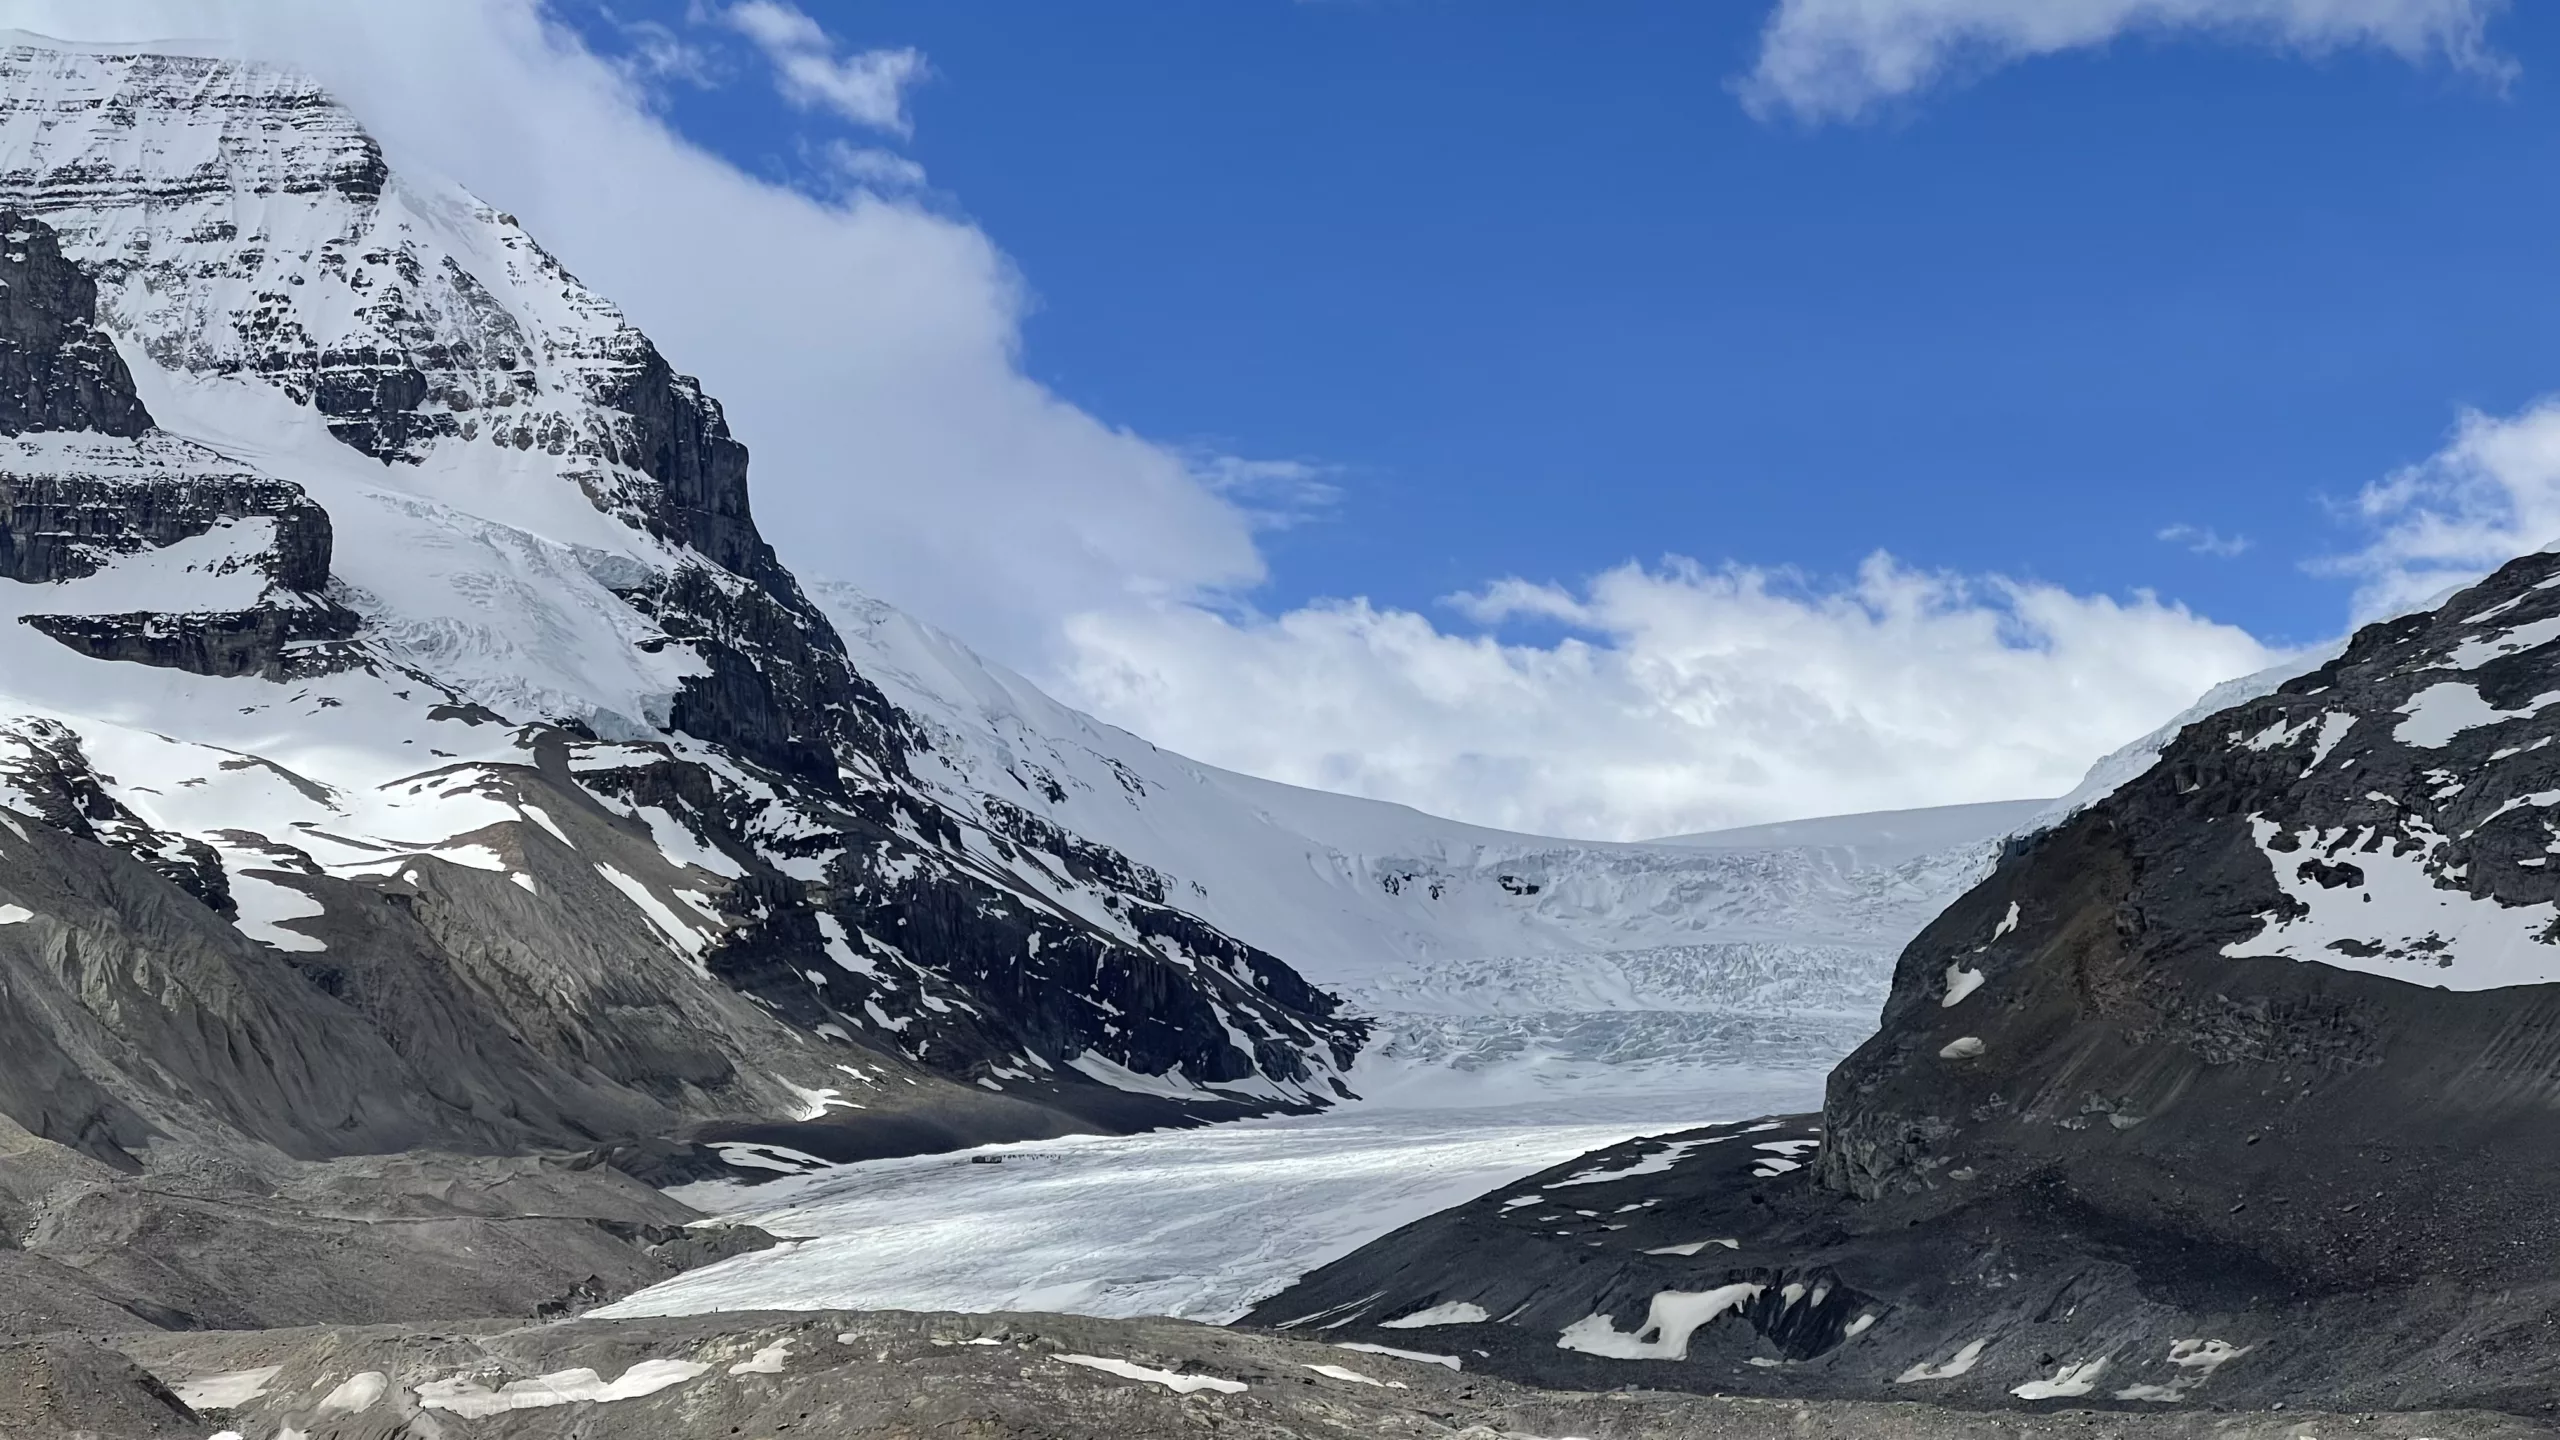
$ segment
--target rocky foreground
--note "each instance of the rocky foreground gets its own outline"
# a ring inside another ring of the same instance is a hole
[[[2126,1437],[2130,1440],[2280,1440],[2348,1436],[2387,1440],[2517,1440],[2556,1433],[2493,1414],[1973,1414],[1908,1403],[1802,1402],[1622,1390],[1606,1393],[1537,1391],[1426,1360],[1175,1321],[1113,1321],[1041,1315],[772,1313],[522,1326],[505,1323],[158,1334],[107,1343],[59,1339],[0,1347],[0,1435],[146,1440],[230,1434],[249,1440],[530,1437],[1039,1437],[1043,1440],[1138,1440],[1173,1436],[1647,1440],[1707,1436],[1730,1440]]]

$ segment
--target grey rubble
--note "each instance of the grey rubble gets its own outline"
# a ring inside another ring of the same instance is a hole
[[[147,1336],[115,1347],[70,1343],[0,1348],[0,1434],[62,1434],[82,1424],[100,1440],[198,1440],[218,1426],[247,1436],[353,1440],[648,1436],[656,1440],[854,1436],[1146,1440],[1202,1434],[1264,1440],[1521,1440],[1572,1435],[1595,1440],[1803,1440],[2100,1440],[2339,1440],[2524,1440],[2553,1432],[2487,1414],[1973,1415],[1907,1403],[1819,1403],[1646,1392],[1545,1392],[1434,1365],[1278,1337],[1163,1320],[1110,1321],[1061,1316],[790,1313],[562,1324],[530,1328],[464,1325]],[[421,1385],[493,1395],[537,1377],[584,1369],[609,1383],[639,1364],[674,1361],[700,1371],[642,1396],[479,1413],[421,1406]],[[261,1394],[236,1408],[184,1414],[169,1391],[195,1379],[272,1368]],[[1121,1360],[1168,1372],[1242,1382],[1243,1391],[1186,1393],[1065,1362],[1062,1354]],[[354,1411],[349,1382],[378,1373],[381,1395]],[[76,1400],[77,1422],[47,1408],[52,1395]],[[1378,1383],[1320,1374],[1322,1364]]]

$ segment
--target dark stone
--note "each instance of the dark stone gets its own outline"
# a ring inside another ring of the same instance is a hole
[[[153,425],[111,340],[96,327],[96,282],[62,255],[53,228],[14,209],[0,209],[0,434],[16,435],[34,431],[90,431],[126,437],[138,436]]]
[[[336,606],[270,607],[245,611],[180,614],[151,612],[83,616],[29,615],[21,622],[90,658],[172,668],[217,677],[256,675],[276,682],[324,673],[358,663],[359,658],[343,646],[360,630],[361,620],[352,612]]]
[[[90,475],[13,474],[0,467],[0,577],[32,584],[68,580],[94,573],[110,556],[164,546],[207,533],[219,520],[270,517],[276,521],[276,542],[265,569],[281,586],[316,593],[328,584],[333,535],[328,515],[295,486],[244,472],[177,475],[137,481]]]
[[[690,564],[650,592],[630,597],[674,638],[693,642],[709,673],[687,678],[671,709],[670,728],[725,746],[824,795],[842,795],[842,761],[851,754],[868,755],[891,774],[904,775],[904,720],[873,685],[854,671],[833,629],[782,575],[789,599]]]
[[[629,418],[630,430],[616,459],[656,481],[660,494],[648,517],[654,534],[692,548],[721,567],[772,588],[781,568],[753,522],[747,490],[748,449],[730,434],[719,402],[705,395],[696,379],[675,373],[653,345],[642,342],[638,358],[600,399]]]

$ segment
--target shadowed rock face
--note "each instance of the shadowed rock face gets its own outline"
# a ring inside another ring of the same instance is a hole
[[[218,521],[270,516],[278,522],[269,571],[280,586],[315,593],[327,585],[332,538],[327,514],[294,487],[252,475],[170,478],[139,483],[84,473],[11,473],[0,469],[0,578],[42,584],[92,575],[109,555],[162,547],[209,532]]]
[[[1639,1383],[1784,1394],[1898,1395],[1984,1405],[2480,1404],[2535,1415],[2560,1413],[2560,1194],[2560,844],[2560,555],[2521,558],[2434,611],[2366,628],[2334,662],[2185,729],[2151,770],[2076,816],[2011,846],[1999,867],[1903,951],[1878,1033],[1832,1072],[1817,1142],[1797,1169],[1737,1165],[1718,1141],[1644,1176],[1560,1190],[1574,1166],[1415,1225],[1309,1277],[1251,1317],[1394,1343],[1380,1322],[1431,1304],[1466,1301],[1517,1320],[1468,1328],[1504,1373],[1587,1386],[1612,1369]],[[1655,1296],[1793,1278],[1807,1307],[1825,1284],[1875,1318],[1855,1335],[1825,1312],[1791,1332],[1749,1309],[1699,1332],[1685,1361],[1585,1359],[1558,1342],[1577,1309],[1633,1336]]]
[[[151,427],[152,419],[135,394],[130,373],[108,338],[96,328],[96,285],[88,275],[63,256],[52,228],[14,209],[0,208],[0,434],[80,430],[133,438]]]
[[[257,676],[280,681],[321,672],[345,661],[310,647],[353,638],[361,624],[356,615],[335,607],[315,608],[297,606],[185,615],[139,612],[98,616],[28,616],[24,622],[74,651],[101,660],[168,667],[216,677]]]
[[[2152,770],[2083,815],[2031,841],[1904,952],[1880,1033],[1833,1074],[1820,1181],[1850,1197],[1957,1195],[2047,1176],[2067,1184],[2113,1222],[2257,1253],[2306,1288],[2333,1289],[2454,1274],[2517,1276],[2512,1250],[2560,1254],[2560,1172],[2518,1161],[2560,1148],[2560,875],[2552,872],[2560,814],[2560,586],[2560,556],[2517,560],[2436,611],[2367,628],[2337,661],[2184,731]]]

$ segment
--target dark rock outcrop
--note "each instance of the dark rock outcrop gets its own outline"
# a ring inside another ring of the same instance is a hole
[[[96,282],[63,255],[52,227],[15,209],[0,207],[0,436],[46,431],[86,431],[131,438],[152,427],[152,419],[136,394],[130,373],[109,338],[96,327]]]
[[[286,589],[317,593],[328,585],[332,538],[328,515],[296,487],[228,466],[209,473],[152,474],[138,478],[100,473],[98,469],[38,470],[10,467],[0,451],[0,577],[32,584],[71,580],[95,573],[109,557],[160,548],[208,533],[220,521],[267,517],[275,521],[275,540],[265,572]]]
[[[195,613],[134,612],[105,615],[39,615],[24,617],[24,623],[73,650],[94,659],[168,667],[210,676],[255,676],[281,681],[325,672],[353,662],[354,657],[335,647],[357,635],[362,622],[351,612],[331,605],[281,605],[242,611]]]

